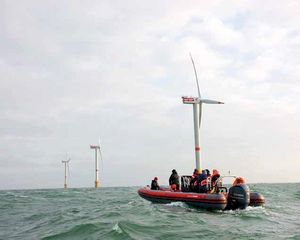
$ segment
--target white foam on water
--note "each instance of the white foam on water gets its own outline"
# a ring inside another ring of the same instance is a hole
[[[266,209],[264,207],[260,206],[256,207],[248,206],[248,207],[244,209],[229,210],[221,211],[225,214],[234,214],[232,215],[247,213],[266,213]]]
[[[174,202],[166,204],[168,206],[176,206],[183,207],[186,205],[182,202]]]
[[[120,234],[123,232],[121,228],[119,226],[117,222],[112,229],[113,230]]]

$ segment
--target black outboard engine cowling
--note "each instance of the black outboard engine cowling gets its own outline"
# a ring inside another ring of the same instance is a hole
[[[237,185],[230,187],[227,198],[227,204],[226,209],[232,209],[230,210],[240,209],[244,209],[249,205],[250,201],[250,194],[249,187],[245,184],[237,184]]]

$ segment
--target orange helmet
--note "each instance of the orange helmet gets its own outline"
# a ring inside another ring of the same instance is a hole
[[[237,177],[233,183],[233,185],[241,184],[245,184],[246,182],[244,178],[242,177]]]

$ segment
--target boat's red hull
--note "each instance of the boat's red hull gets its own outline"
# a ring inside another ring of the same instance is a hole
[[[151,190],[148,188],[142,188],[138,190],[138,194],[143,198],[152,202],[161,203],[169,203],[178,201],[186,203],[186,204],[202,208],[209,209],[224,210],[227,204],[227,200],[224,194],[213,194],[201,193],[185,192],[165,190],[161,191],[162,190]]]
[[[221,210],[228,209],[227,202],[227,194],[221,193],[198,193],[190,192],[172,191],[168,189],[162,190],[151,190],[147,187],[138,189],[138,194],[143,198],[152,202],[159,203],[183,202],[189,205],[205,209],[210,209]],[[249,206],[260,206],[264,205],[265,201],[264,197],[260,194],[256,193],[250,193],[250,201]]]

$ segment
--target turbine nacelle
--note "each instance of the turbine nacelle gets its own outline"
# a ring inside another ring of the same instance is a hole
[[[90,145],[90,149],[100,149],[100,145]]]
[[[67,160],[62,160],[62,163],[69,163],[71,159],[70,158]]]
[[[204,99],[197,97],[191,97],[183,96],[182,99],[183,103],[186,104],[198,104],[202,103],[211,104],[224,104],[224,102],[222,102],[214,100]]]

